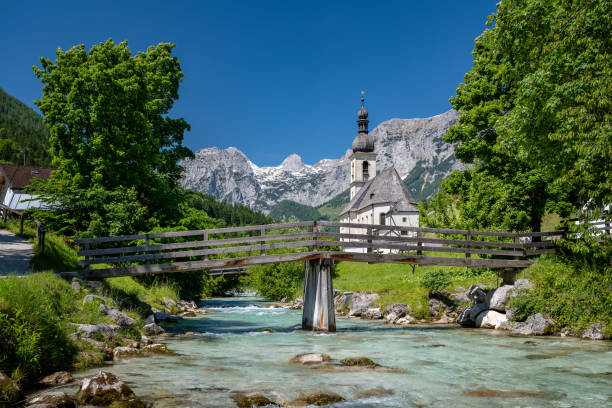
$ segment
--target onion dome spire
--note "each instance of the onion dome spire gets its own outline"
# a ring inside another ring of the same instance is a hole
[[[365,99],[364,96],[364,91],[361,91],[361,108],[358,113],[358,135],[354,140],[352,146],[353,152],[374,152],[374,141],[372,136],[368,134],[368,126],[369,122],[368,117],[368,113],[364,106]]]

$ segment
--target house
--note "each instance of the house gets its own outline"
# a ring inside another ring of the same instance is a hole
[[[351,164],[350,201],[340,214],[340,221],[344,223],[367,224],[372,225],[372,234],[379,236],[414,236],[415,233],[404,231],[398,232],[375,228],[377,225],[390,225],[408,227],[419,227],[419,214],[416,203],[393,166],[376,175],[376,155],[373,137],[368,133],[368,113],[364,106],[364,99],[362,95],[362,105],[358,115],[358,134],[352,145],[353,154],[350,156]],[[340,232],[344,234],[366,234],[368,228],[361,227],[357,228],[341,227]],[[344,251],[366,253],[368,248],[346,247]],[[350,242],[352,239],[343,239]]]
[[[14,210],[23,210],[31,208],[40,208],[44,204],[39,200],[37,200],[35,195],[30,194],[23,191],[25,187],[33,183],[34,179],[37,178],[48,180],[53,169],[38,167],[0,164],[0,204]]]

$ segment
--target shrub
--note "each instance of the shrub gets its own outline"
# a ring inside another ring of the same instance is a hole
[[[287,263],[279,263],[268,265],[249,268],[247,275],[243,276],[240,280],[243,285],[258,292],[262,296],[272,300],[280,300],[286,297],[290,298],[294,297],[299,288],[300,284],[303,280],[304,272],[304,266],[303,262],[289,262]]]
[[[449,273],[442,269],[435,269],[430,271],[423,275],[420,282],[422,286],[430,290],[439,290],[444,288],[448,286],[452,283],[452,279]]]

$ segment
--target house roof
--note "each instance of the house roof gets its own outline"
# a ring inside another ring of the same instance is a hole
[[[392,167],[383,171],[364,185],[343,210],[341,215],[350,212],[359,211],[369,206],[379,204],[392,204],[391,212],[417,212],[416,203],[394,167]]]
[[[54,169],[50,168],[27,166],[0,164],[0,177],[2,177],[6,180],[8,185],[13,189],[22,189],[32,183],[34,178],[49,179],[51,174]]]

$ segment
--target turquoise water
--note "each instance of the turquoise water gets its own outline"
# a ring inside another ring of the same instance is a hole
[[[612,347],[610,342],[590,342],[567,338],[515,338],[492,330],[413,326],[399,327],[358,320],[337,319],[338,333],[332,334],[307,332],[300,330],[301,312],[282,308],[266,308],[266,303],[254,298],[239,298],[208,299],[200,305],[216,312],[185,320],[170,329],[177,332],[196,331],[195,336],[164,339],[169,348],[177,354],[126,359],[107,368],[129,384],[142,399],[156,407],[233,407],[231,392],[236,391],[261,393],[276,401],[289,402],[301,395],[319,391],[333,391],[348,400],[334,405],[335,407],[612,407]],[[382,365],[395,368],[399,372],[376,372],[369,370],[357,372],[324,371],[288,362],[297,353],[327,353],[334,359],[365,356]],[[387,390],[388,395],[357,399],[358,392],[372,389]],[[272,329],[272,334],[260,333],[265,329]]]

